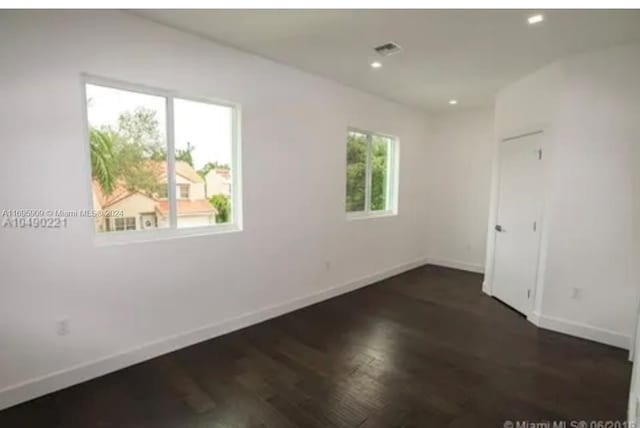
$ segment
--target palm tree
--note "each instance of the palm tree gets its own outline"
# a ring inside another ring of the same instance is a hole
[[[187,142],[187,148],[185,149],[176,149],[176,152],[175,157],[176,161],[183,161],[189,164],[189,165],[193,167],[193,159],[192,152],[196,148],[189,143],[191,142]]]
[[[90,149],[91,155],[92,177],[98,182],[104,193],[108,195],[112,193],[115,187],[116,176],[114,170],[115,165],[113,152],[114,134],[109,132],[101,131],[92,127],[90,130]]]

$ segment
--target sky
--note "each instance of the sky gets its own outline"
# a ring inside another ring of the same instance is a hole
[[[186,149],[188,141],[195,148],[192,153],[195,168],[200,169],[208,162],[231,163],[232,119],[232,111],[230,107],[174,98],[175,136],[175,149]],[[116,126],[118,116],[125,111],[132,111],[140,106],[156,111],[162,138],[166,141],[166,106],[164,97],[150,95],[88,84],[86,88],[88,103],[88,118],[91,126],[98,127],[105,125]]]

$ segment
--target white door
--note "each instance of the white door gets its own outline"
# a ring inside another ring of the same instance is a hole
[[[542,167],[541,134],[536,134],[506,140],[500,143],[499,164],[499,187],[497,217],[495,227],[496,237],[492,291],[494,296],[521,313],[528,315],[531,309],[538,267],[541,205],[542,197]]]

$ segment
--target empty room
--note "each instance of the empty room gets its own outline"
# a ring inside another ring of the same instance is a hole
[[[613,3],[508,9],[509,3],[475,5],[462,2],[423,4],[417,1],[237,2],[97,2],[91,5],[61,1],[56,10],[40,1],[16,2],[0,14],[0,428],[126,428],[361,427],[631,428],[640,425],[640,328],[640,9]]]

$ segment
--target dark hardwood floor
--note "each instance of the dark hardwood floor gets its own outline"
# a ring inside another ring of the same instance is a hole
[[[425,266],[357,291],[227,335],[213,339],[0,412],[0,427],[74,427],[91,428],[114,427],[363,427],[502,427],[505,420],[622,420],[625,416],[631,366],[626,351],[538,329],[508,307],[481,293],[481,275],[432,266]]]

